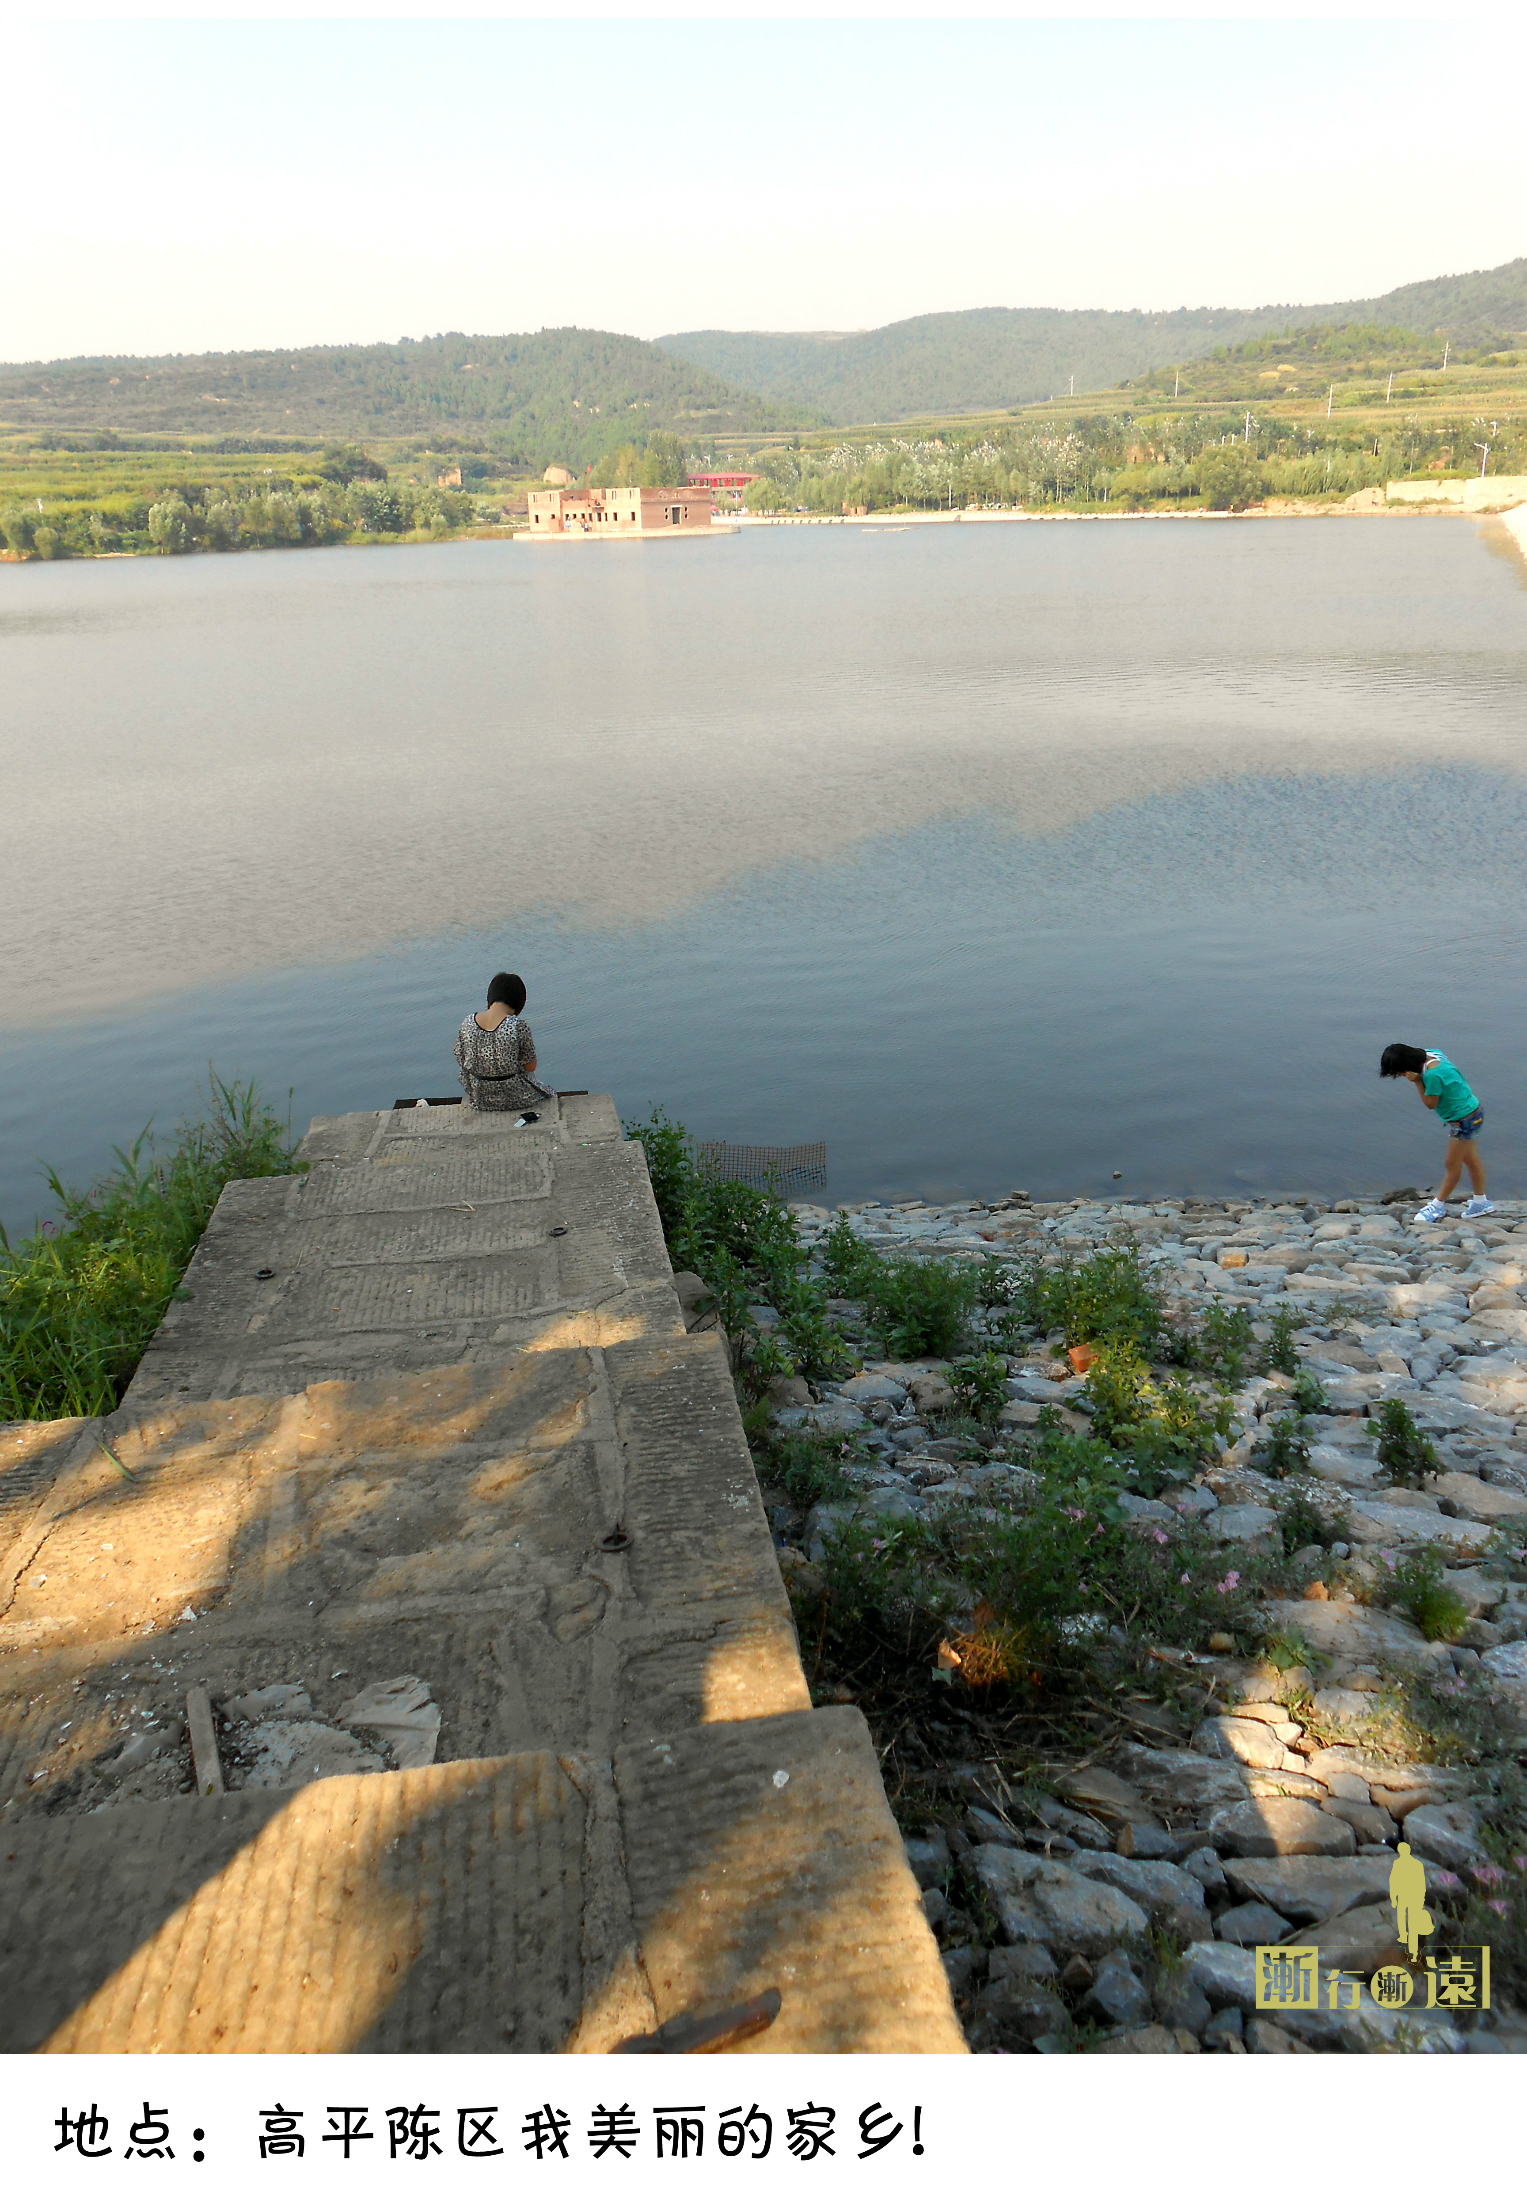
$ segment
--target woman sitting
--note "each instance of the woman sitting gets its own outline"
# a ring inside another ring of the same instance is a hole
[[[488,987],[486,1009],[463,1020],[453,1047],[467,1104],[483,1110],[526,1110],[552,1094],[532,1077],[538,1061],[529,1024],[519,1017],[526,1000],[526,986],[516,974],[499,973]]]

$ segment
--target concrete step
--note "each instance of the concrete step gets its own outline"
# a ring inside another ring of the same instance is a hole
[[[172,1303],[126,1395],[130,1404],[296,1391],[319,1380],[376,1370],[494,1359],[526,1345],[587,1345],[683,1331],[641,1147],[623,1140],[608,1097],[553,1098],[535,1127],[519,1128],[515,1116],[447,1106],[315,1120],[300,1148],[309,1169],[301,1175],[230,1183],[185,1276],[184,1298]]]
[[[963,2043],[938,1956],[883,1798],[873,1745],[859,1713],[841,1708],[700,1728],[619,1746],[611,1762],[544,1752],[322,1781],[308,1789],[164,1803],[0,1829],[0,2047],[55,2052],[601,2052],[678,2014],[725,2009],[775,1987],[783,2002],[773,2027],[741,2045],[740,2052],[963,2052]]]
[[[0,1973],[11,2046],[271,2050],[603,2047],[682,2011],[722,2008],[775,1985],[788,2005],[758,2048],[959,2048],[948,1992],[858,1714],[814,1714],[720,1334],[685,1334],[642,1151],[623,1141],[608,1098],[559,1099],[536,1127],[447,1107],[315,1121],[303,1176],[231,1184],[122,1407],[110,1417],[14,1433],[17,1496],[0,1508]],[[193,1691],[222,1702],[275,1684],[301,1691],[302,1758],[242,1765],[284,1783],[160,1801],[193,1786],[183,1726]],[[426,1682],[440,1717],[434,1765],[392,1766],[339,1723],[345,1697],[402,1675]]]
[[[152,1695],[172,1714],[193,1685],[219,1696],[289,1682],[332,1700],[334,1668],[347,1669],[347,1690],[407,1671],[428,1681],[443,1714],[441,1755],[461,1758],[551,1747],[606,1753],[628,1735],[809,1707],[793,1624],[740,1422],[721,1335],[678,1335],[599,1348],[536,1346],[503,1360],[329,1381],[296,1394],[134,1406],[74,1428],[70,1458],[14,1536],[0,1569],[0,1695],[33,1702],[0,1743],[0,1801],[46,1802],[72,1771],[86,1774],[119,1734],[108,1700],[133,1672],[139,1704]]]

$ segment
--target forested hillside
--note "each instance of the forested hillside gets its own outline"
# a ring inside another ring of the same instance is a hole
[[[1114,386],[1246,341],[1313,324],[1381,323],[1464,347],[1502,347],[1527,338],[1527,257],[1492,270],[1408,285],[1381,297],[1339,304],[1149,313],[997,308],[929,315],[854,334],[759,334],[707,331],[661,337],[661,348],[780,405],[818,411],[836,423],[873,423],[912,417],[1005,409],[1070,394]]]
[[[481,447],[530,471],[555,461],[581,466],[656,428],[676,430],[688,440],[720,433],[763,430],[784,422],[775,404],[729,389],[709,371],[628,336],[575,329],[493,338],[453,334],[393,344],[151,358],[77,359],[41,365],[0,365],[0,425],[37,432],[220,436],[237,443],[251,438],[353,440],[416,436],[433,451]]]

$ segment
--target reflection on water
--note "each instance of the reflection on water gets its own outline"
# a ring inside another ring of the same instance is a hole
[[[1118,1168],[1131,1190],[1428,1178],[1436,1130],[1375,1078],[1383,1041],[1442,1042],[1486,1098],[1496,1181],[1511,1184],[1516,945],[1527,928],[1520,877],[1527,588],[1462,522],[1290,523],[783,533],[617,551],[476,547],[46,567],[0,573],[9,786],[0,892],[7,936],[0,1212],[12,1224],[35,1211],[38,1160],[86,1173],[137,1123],[181,1109],[206,1059],[296,1093],[297,1116],[451,1090],[450,1035],[499,963],[525,972],[542,1061],[562,1086],[611,1087],[628,1113],[660,1097],[698,1129],[736,1139],[828,1139],[834,1194],[1105,1186]]]

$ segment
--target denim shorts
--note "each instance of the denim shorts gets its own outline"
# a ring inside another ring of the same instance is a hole
[[[1484,1122],[1484,1114],[1482,1106],[1476,1106],[1473,1112],[1462,1118],[1449,1123],[1449,1137],[1465,1141],[1473,1139],[1480,1131]]]

